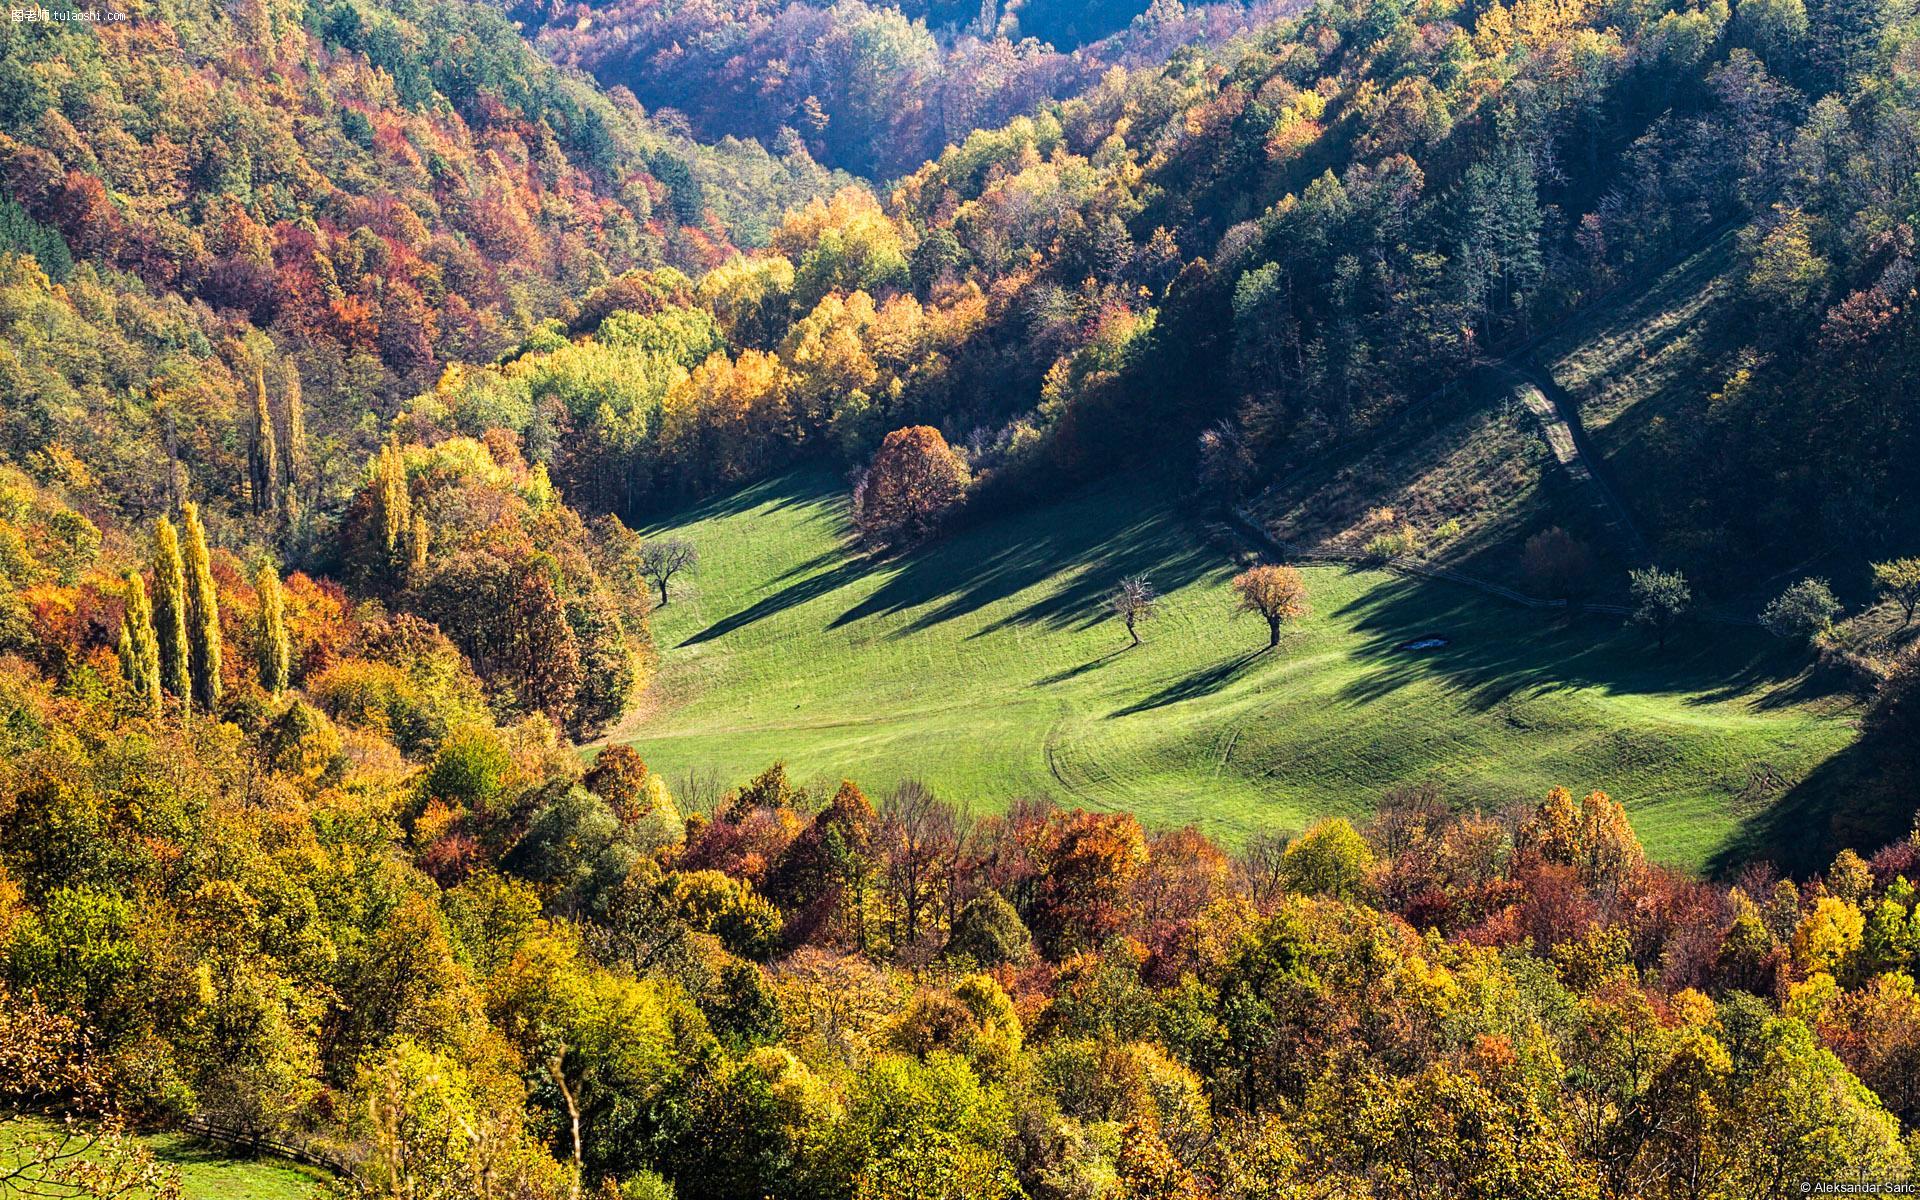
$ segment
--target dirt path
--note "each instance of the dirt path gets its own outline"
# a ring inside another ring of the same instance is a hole
[[[1603,474],[1597,456],[1593,455],[1580,427],[1577,406],[1547,373],[1523,361],[1504,364],[1501,371],[1511,378],[1524,404],[1540,423],[1542,434],[1559,464],[1587,494],[1604,524],[1611,528],[1634,565],[1645,564],[1653,560],[1645,540],[1632,519],[1632,514]]]

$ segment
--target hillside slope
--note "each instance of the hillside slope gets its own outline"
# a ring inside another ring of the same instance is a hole
[[[792,474],[694,510],[665,527],[700,546],[703,567],[654,619],[664,662],[652,707],[618,735],[695,795],[783,758],[800,779],[847,775],[878,792],[911,775],[980,810],[1043,791],[1074,803],[1128,809],[1155,823],[1195,823],[1235,841],[1263,828],[1300,828],[1320,814],[1366,812],[1391,788],[1437,780],[1453,801],[1500,808],[1553,786],[1603,787],[1623,799],[1653,853],[1670,863],[1699,864],[1740,836],[1744,824],[1853,737],[1842,715],[1796,690],[1795,669],[1758,636],[1732,631],[1657,656],[1641,637],[1599,619],[1566,625],[1446,584],[1330,567],[1306,570],[1315,613],[1272,654],[1259,653],[1263,632],[1229,618],[1230,556],[1208,544],[1159,489],[1115,486],[972,528],[908,558],[874,562],[850,546],[840,490],[823,477]],[[1104,592],[1126,574],[1147,574],[1166,596],[1138,649],[1103,609]],[[1417,654],[1397,647],[1427,633],[1452,639],[1440,650]]]

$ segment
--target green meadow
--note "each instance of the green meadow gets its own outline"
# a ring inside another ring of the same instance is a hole
[[[1616,620],[1528,611],[1452,584],[1331,566],[1304,569],[1313,612],[1270,652],[1260,620],[1232,615],[1230,549],[1209,542],[1160,485],[1103,486],[1043,507],[977,524],[910,555],[875,559],[852,542],[843,487],[826,475],[797,472],[698,507],[646,533],[691,538],[703,559],[654,617],[661,669],[644,708],[615,733],[672,781],[739,781],[778,758],[803,783],[851,777],[874,795],[911,776],[978,813],[1043,792],[1069,804],[1131,810],[1152,826],[1193,822],[1231,843],[1266,828],[1298,829],[1327,814],[1364,815],[1393,787],[1435,781],[1455,803],[1493,808],[1535,799],[1554,784],[1607,790],[1623,800],[1654,857],[1696,867],[1741,841],[1747,825],[1853,739],[1847,710],[1809,689],[1800,659],[1754,631],[1702,627],[1682,634],[1663,652]],[[1165,597],[1137,648],[1103,604],[1114,582],[1146,574]],[[1447,644],[1424,652],[1401,647],[1429,635]]]
[[[144,1139],[158,1161],[180,1173],[182,1200],[317,1200],[330,1194],[329,1175],[285,1160],[237,1158],[225,1150],[179,1133],[160,1133]],[[22,1140],[40,1133],[47,1125],[38,1118],[27,1118],[0,1124],[0,1171],[16,1162]],[[67,1195],[63,1192],[30,1191],[31,1195]],[[0,1185],[0,1197],[8,1194],[4,1185]]]

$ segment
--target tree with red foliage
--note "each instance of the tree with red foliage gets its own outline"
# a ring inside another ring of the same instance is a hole
[[[1033,911],[1027,919],[1042,947],[1057,956],[1077,949],[1095,947],[1126,930],[1134,918],[1130,891],[1149,858],[1144,834],[1136,818],[1126,813],[1095,813],[1075,810],[1055,812],[1046,824],[1036,858],[1040,869]]]
[[[854,493],[855,521],[863,536],[876,545],[911,544],[928,538],[964,497],[971,477],[966,463],[954,452],[937,429],[922,425],[895,430],[887,435]]]
[[[717,869],[759,886],[801,831],[801,819],[792,806],[806,795],[791,786],[782,763],[778,762],[720,801],[710,822],[690,822],[686,845],[678,865],[684,870]]]
[[[844,779],[831,801],[789,845],[767,880],[766,893],[789,917],[787,932],[789,943],[841,942],[863,951],[867,944],[866,902],[872,867],[875,814],[870,802],[855,784]]]
[[[1132,888],[1149,957],[1148,972],[1157,982],[1172,983],[1183,969],[1190,969],[1194,958],[1193,927],[1205,909],[1231,891],[1232,864],[1222,850],[1192,825],[1154,836],[1149,842],[1147,861]]]

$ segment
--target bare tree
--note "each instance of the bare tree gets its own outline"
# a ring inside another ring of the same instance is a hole
[[[1122,579],[1110,596],[1109,604],[1114,613],[1124,621],[1133,645],[1139,645],[1141,641],[1137,628],[1138,621],[1153,618],[1160,597],[1148,580],[1140,575]]]
[[[916,942],[949,884],[962,840],[962,824],[955,809],[918,780],[903,780],[881,806],[879,839],[886,889],[896,913],[896,943],[904,947]]]
[[[710,816],[717,812],[719,805],[727,790],[727,780],[715,767],[692,766],[679,775],[670,790],[681,813],[698,813]]]
[[[653,582],[658,588],[662,608],[668,604],[668,586],[672,577],[680,572],[694,569],[698,563],[698,550],[690,541],[680,538],[661,538],[647,541],[640,549],[639,560],[642,575]]]
[[[1278,901],[1282,888],[1281,862],[1292,839],[1288,833],[1269,830],[1255,835],[1247,841],[1236,863],[1248,895],[1256,907],[1264,911]]]

